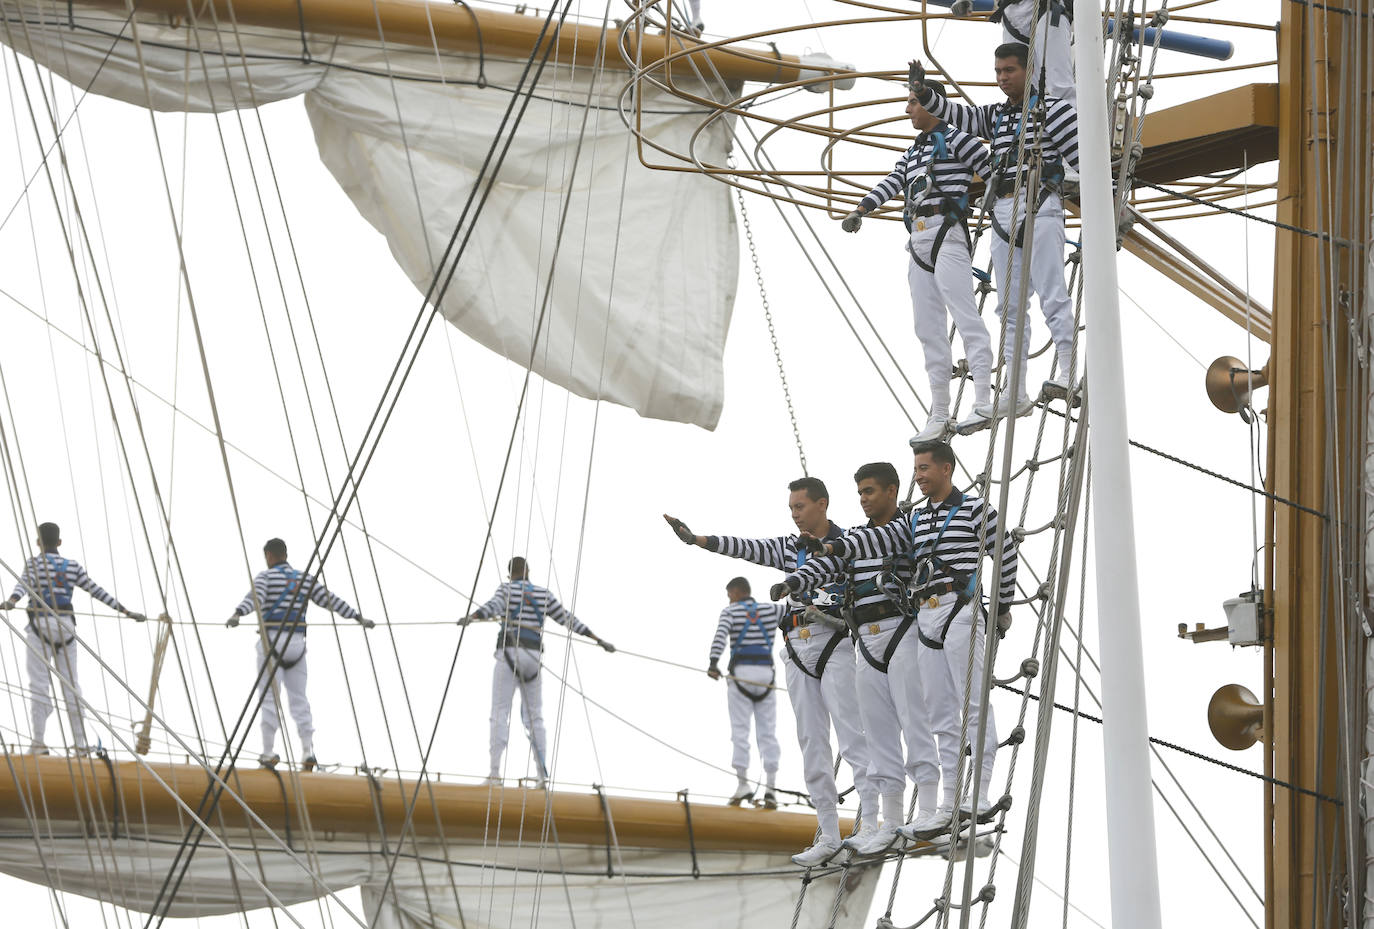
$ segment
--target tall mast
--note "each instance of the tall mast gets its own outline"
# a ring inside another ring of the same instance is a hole
[[[1370,204],[1370,2],[1346,0],[1333,4],[1283,2],[1278,51],[1280,99],[1277,220],[1308,233],[1280,229],[1276,234],[1274,321],[1270,368],[1268,489],[1277,496],[1327,514],[1326,520],[1270,500],[1266,514],[1272,548],[1265,570],[1272,639],[1266,644],[1266,771],[1282,782],[1318,792],[1324,800],[1283,787],[1266,788],[1266,928],[1358,924],[1365,880],[1363,844],[1359,828],[1359,762],[1362,756],[1364,638],[1358,614],[1369,594],[1359,575],[1366,513],[1360,462],[1368,403],[1368,372],[1358,355],[1369,351],[1360,316],[1361,246],[1366,246]]]
[[[1159,929],[1161,922],[1140,623],[1140,615],[1116,261],[1117,234],[1111,185],[1102,34],[1097,28],[1079,28],[1075,48],[1078,87],[1084,304],[1087,309],[1087,375],[1092,414],[1088,435],[1093,470],[1094,546],[1102,687],[1105,786],[1112,924],[1117,929]],[[1075,22],[1091,26],[1101,21],[1102,11],[1097,0],[1075,0]]]

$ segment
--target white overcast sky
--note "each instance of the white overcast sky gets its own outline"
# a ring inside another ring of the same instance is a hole
[[[703,668],[727,578],[742,572],[764,591],[774,574],[680,546],[658,516],[672,511],[698,531],[768,536],[789,531],[785,486],[800,470],[744,242],[726,360],[726,409],[715,432],[650,420],[533,381],[486,561],[478,562],[524,372],[442,325],[431,332],[363,487],[360,511],[376,541],[374,573],[363,534],[351,528],[326,565],[329,585],[393,631],[364,634],[351,624],[311,634],[311,686],[322,762],[413,769],[419,758],[400,678],[423,738],[439,730],[432,768],[455,776],[485,774],[492,628],[470,630],[437,721],[469,588],[488,597],[508,556],[527,552],[537,581],[548,584],[596,631],[628,651]],[[307,374],[297,368],[235,116],[220,117],[236,189],[249,215],[251,248],[265,309],[255,295],[214,116],[158,116],[174,197],[184,200],[185,249],[228,456],[234,501],[208,424],[210,412],[147,112],[118,102],[88,97],[67,136],[73,175],[129,364],[187,589],[177,585],[177,620],[194,620],[223,707],[238,711],[252,678],[252,630],[222,627],[260,565],[262,541],[281,535],[302,563],[323,510],[303,504],[290,435],[310,494],[329,498],[316,429],[334,481],[376,405],[421,298],[321,164],[299,99],[270,105],[261,113],[345,440],[339,441],[292,267],[282,265]],[[22,455],[23,491],[95,578],[136,608],[159,612],[156,577],[169,575],[145,462],[119,381],[111,379],[136,481],[127,481],[98,369],[83,348],[73,276],[45,180],[21,195],[38,150],[11,54],[5,56],[13,139],[0,146],[0,210],[19,203],[0,229],[0,360],[8,435]],[[1131,457],[1151,734],[1259,770],[1260,749],[1228,754],[1208,734],[1204,708],[1217,686],[1237,681],[1259,692],[1260,652],[1178,640],[1177,623],[1223,624],[1221,602],[1250,587],[1254,507],[1250,494],[1139,451]],[[625,655],[553,641],[545,665],[569,672],[591,698],[687,754],[659,746],[545,677],[546,721],[558,734],[557,774],[575,790],[596,781],[623,790],[725,794],[731,785],[724,687],[699,673]],[[890,459],[906,474],[910,429],[768,201],[751,196],[747,204],[811,473],[829,482],[834,519],[844,526],[861,521],[850,475],[861,462]],[[1120,267],[1131,437],[1250,483],[1249,430],[1207,404],[1201,374],[1221,354],[1267,358],[1267,347],[1123,252]],[[911,325],[900,225],[871,222],[855,237],[815,212],[825,244],[922,396],[927,392]],[[1100,730],[1087,723],[1080,730],[1073,834],[1072,927],[1109,922]],[[1259,783],[1166,750],[1164,757],[1253,884],[1263,884]],[[1250,925],[1165,806],[1155,798],[1165,924]],[[1262,224],[1219,216],[1172,224],[1172,231],[1268,306],[1274,238]],[[822,50],[863,70],[901,67],[919,49],[918,27],[885,24],[800,32],[777,39],[783,51]],[[1061,713],[1050,752],[1037,873],[1052,889],[1063,887],[1070,720]],[[792,22],[878,14],[823,0],[736,4],[705,0],[710,31],[738,35]],[[81,626],[106,662],[138,693],[147,684],[153,630],[106,617]],[[989,78],[996,28],[958,24],[930,37],[959,76]],[[191,679],[164,672],[160,710],[189,729],[188,698],[208,708],[207,673],[190,626],[179,627]],[[7,744],[27,741],[21,688],[22,644],[6,629],[0,640],[0,729]],[[1271,68],[1161,83],[1153,105],[1161,108],[1231,85],[1276,79]],[[135,701],[83,655],[85,692],[126,737]],[[919,862],[904,872],[895,919],[913,920],[938,892],[942,868]],[[1263,911],[1158,764],[1154,776],[1254,915]],[[0,877],[8,908],[38,925],[61,924],[48,890]],[[1237,41],[1237,62],[1271,60],[1273,34],[1196,25],[1196,31]],[[1005,850],[1019,860],[1030,747],[1020,755]],[[790,707],[779,701],[783,786],[802,786]],[[34,531],[0,515],[0,560],[18,566]],[[1003,678],[1028,654],[1033,623],[1024,611],[997,662]],[[1226,1],[1204,9],[1218,19],[1277,20],[1278,4]],[[1054,469],[1044,469],[1025,525],[1047,522]],[[994,924],[1008,914],[1016,865],[1000,862]],[[75,926],[102,919],[96,904],[66,895],[59,901]],[[886,168],[888,157],[841,146],[836,160],[851,167]],[[985,440],[964,439],[955,447],[974,473],[982,468]],[[1095,654],[1099,608],[1089,576],[1086,644]],[[1036,923],[1058,918],[1060,902],[1037,887]],[[1005,732],[1020,703],[1002,692],[993,699]],[[1198,62],[1164,54],[1160,71],[1192,70]],[[854,95],[891,96],[893,86],[867,82]],[[74,92],[54,81],[57,106],[69,113]],[[382,732],[383,713],[399,726],[394,753]],[[1073,672],[1063,669],[1058,699],[1072,700]],[[151,556],[140,532],[140,504],[157,552]],[[1048,556],[1034,541],[1027,547],[1042,576]],[[1046,441],[1057,446],[1060,420],[1049,419]],[[297,908],[307,926],[321,918],[316,907]],[[781,160],[794,151],[785,137],[771,150]],[[314,422],[304,400],[307,387],[322,414]],[[283,384],[272,372],[264,315]],[[512,772],[525,742],[514,732]],[[104,909],[110,925],[132,918]]]

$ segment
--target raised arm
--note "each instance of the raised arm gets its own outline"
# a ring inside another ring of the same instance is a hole
[[[879,558],[910,551],[912,542],[909,517],[898,515],[881,527],[861,527],[852,529],[839,539],[827,543],[827,548],[838,555],[842,555],[846,560]]]
[[[992,114],[993,106],[975,106],[951,101],[942,94],[938,94],[923,86],[917,93],[917,98],[925,109],[932,115],[964,131],[983,138],[991,139],[995,128],[995,118]]]

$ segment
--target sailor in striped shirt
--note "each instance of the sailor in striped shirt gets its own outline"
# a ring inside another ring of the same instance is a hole
[[[491,599],[457,622],[463,626],[474,620],[498,619],[500,626],[496,642],[490,722],[490,763],[488,784],[501,784],[501,762],[509,740],[510,717],[516,691],[521,693],[521,718],[534,753],[537,789],[543,789],[547,777],[545,728],[542,717],[541,662],[543,622],[550,619],[568,628],[570,632],[590,638],[608,652],[615,652],[615,646],[599,637],[565,608],[548,589],[531,583],[528,579],[528,565],[525,557],[512,557],[508,565],[509,581],[501,584]]]
[[[910,609],[916,611],[918,640],[917,667],[938,744],[945,791],[935,820],[928,824],[910,823],[904,832],[911,838],[930,839],[948,827],[956,801],[961,800],[966,817],[973,815],[967,798],[956,798],[956,774],[962,751],[960,739],[966,680],[972,666],[973,687],[968,696],[967,738],[975,739],[985,698],[981,690],[985,625],[980,590],[980,558],[995,556],[999,522],[996,510],[980,498],[958,491],[951,482],[956,459],[947,443],[931,442],[915,448],[915,480],[928,502],[879,528],[855,530],[839,541],[821,543],[825,552],[833,552],[840,561],[906,553],[916,564],[909,596]],[[1015,536],[1006,534],[998,574],[998,617],[1008,617],[1015,589],[1018,550]],[[986,797],[992,780],[997,740],[992,708],[988,705],[976,816],[985,819],[993,810]],[[832,558],[820,554],[799,571],[798,584],[804,586],[834,570]]]
[[[880,854],[896,841],[905,819],[904,789],[908,776],[915,786],[919,814],[915,823],[928,827],[936,814],[939,779],[938,757],[917,663],[918,639],[909,632],[915,621],[903,613],[903,592],[912,575],[912,563],[908,551],[862,553],[849,558],[831,556],[811,558],[772,590],[773,598],[845,579],[846,605],[860,658],[857,663],[856,684],[870,759],[870,775],[881,796],[882,825],[876,832],[864,837],[853,836],[844,843],[861,856]],[[864,464],[855,475],[862,510],[869,518],[868,527],[850,529],[842,538],[828,542],[838,552],[851,536],[882,532],[882,528],[902,521],[897,502],[901,480],[890,462]]]
[[[726,590],[730,602],[721,612],[709,654],[708,675],[717,681],[722,675],[717,663],[728,643],[730,650],[728,673],[731,678],[727,700],[733,747],[732,765],[737,773],[737,788],[728,803],[737,805],[753,796],[754,789],[748,777],[751,720],[766,779],[764,807],[776,808],[775,781],[780,758],[780,748],[775,735],[776,721],[775,674],[772,662],[773,633],[787,614],[784,608],[774,603],[759,604],[753,597],[748,579],[737,577],[728,582]]]
[[[1004,43],[1021,43],[1030,49],[1028,72],[1034,87],[1041,87],[1042,73],[1046,94],[1076,104],[1076,91],[1072,45],[1073,0],[997,0],[995,9],[989,19],[1002,25]]]
[[[792,857],[803,868],[824,865],[840,848],[838,797],[830,732],[833,723],[841,757],[849,764],[859,799],[860,832],[865,835],[877,829],[878,793],[868,775],[869,754],[857,704],[854,646],[839,615],[845,594],[843,581],[790,596],[782,626],[787,692],[793,708],[805,782],[818,818],[819,835],[814,845]],[[804,564],[808,555],[795,534],[769,538],[694,535],[680,520],[664,515],[682,542],[788,573]],[[828,517],[829,493],[819,478],[803,477],[789,483],[788,507],[796,528],[819,538],[838,538],[843,531]]]
[[[905,109],[919,136],[897,162],[894,170],[875,187],[843,221],[845,231],[857,232],[863,217],[897,195],[905,198],[903,218],[910,236],[906,247],[910,257],[908,274],[916,334],[922,346],[932,396],[931,413],[924,428],[911,441],[916,442],[942,438],[949,426],[950,382],[953,362],[948,333],[948,320],[951,316],[963,342],[974,387],[973,416],[959,425],[967,429],[992,420],[991,381],[993,355],[990,337],[975,302],[970,252],[971,242],[966,222],[969,211],[968,189],[974,175],[989,178],[991,161],[986,148],[976,137],[933,116],[912,92]],[[944,91],[937,83],[925,81],[925,91],[942,98]]]
[[[330,592],[316,577],[299,573],[287,563],[287,546],[281,538],[274,538],[265,543],[263,552],[268,568],[255,576],[251,590],[237,606],[226,623],[229,628],[237,627],[242,616],[256,611],[260,616],[255,685],[261,694],[261,721],[262,751],[258,763],[272,769],[281,759],[274,749],[275,738],[282,724],[274,680],[279,680],[286,692],[301,744],[303,770],[312,771],[317,765],[313,742],[313,721],[307,696],[306,609],[309,601],[369,629],[375,626],[346,601]]]
[[[28,559],[19,581],[8,599],[0,602],[0,609],[12,610],[24,595],[28,595],[26,638],[26,667],[29,684],[29,705],[32,730],[30,754],[48,754],[45,738],[47,721],[54,708],[50,668],[55,668],[60,678],[74,750],[85,751],[87,747],[77,670],[77,649],[73,647],[76,633],[72,594],[78,588],[120,613],[141,622],[147,617],[128,609],[93,581],[78,562],[59,555],[58,550],[62,543],[59,526],[46,521],[39,526],[38,546],[42,554]]]
[[[1036,204],[1030,272],[1030,285],[1037,297],[1055,346],[1058,370],[1042,389],[1047,397],[1068,396],[1075,325],[1074,309],[1064,278],[1064,214],[1060,188],[1065,169],[1078,170],[1077,117],[1072,103],[1048,95],[1042,101],[1027,81],[1027,46],[1011,42],[995,49],[995,69],[999,87],[1007,96],[1005,103],[976,106],[955,103],[923,86],[924,68],[913,62],[912,83],[918,98],[935,116],[991,142],[996,199],[992,211],[992,257],[999,290],[998,314],[1006,317],[1007,335],[1004,345],[1013,349],[1019,337],[1024,359],[1030,360],[1030,332],[1026,310],[1030,295],[1021,292],[1021,266],[1027,206],[1012,196],[1018,189]],[[1003,399],[1003,414],[1014,408],[1017,416],[1029,411],[1033,403],[1026,390],[1027,366],[1023,361],[1019,382]],[[1031,170],[1018,161],[1023,135],[1027,156],[1038,143],[1042,162],[1040,190],[1026,190]],[[1022,108],[1029,92],[1031,120],[1023,129]],[[1043,107],[1043,125],[1035,125]]]

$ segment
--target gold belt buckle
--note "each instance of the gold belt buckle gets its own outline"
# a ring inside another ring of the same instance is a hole
[[[926,227],[925,219],[917,219],[916,224],[916,231],[924,231]]]
[[[937,607],[939,602],[938,596],[932,595],[926,602],[927,608],[933,609]]]
[[[869,625],[869,633],[872,635],[876,635],[880,633],[880,627],[878,623],[873,623]]]
[[[798,634],[801,639],[805,640],[811,638],[811,633],[809,629],[801,629]]]

